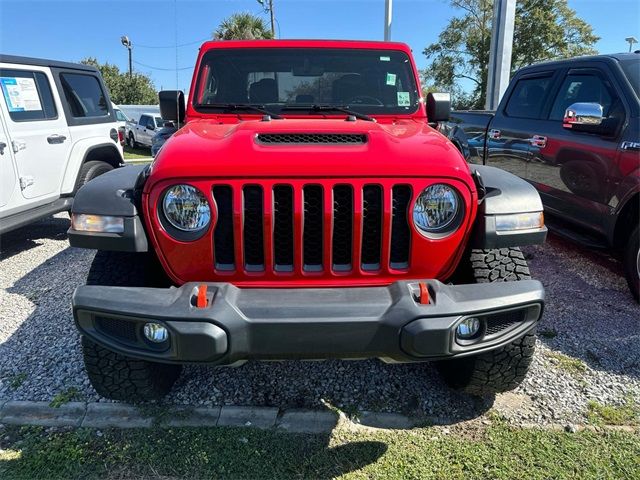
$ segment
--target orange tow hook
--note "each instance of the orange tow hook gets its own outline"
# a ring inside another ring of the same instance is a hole
[[[420,294],[419,303],[425,305],[430,304],[430,296],[427,284],[423,282],[419,282],[419,290]]]
[[[197,299],[196,304],[197,308],[206,308],[207,306],[207,285],[205,284],[201,284],[198,288]]]

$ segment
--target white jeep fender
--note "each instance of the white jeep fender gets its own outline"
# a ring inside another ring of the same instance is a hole
[[[116,143],[101,135],[83,138],[73,144],[66,167],[62,182],[60,191],[61,195],[72,194],[75,187],[76,182],[81,166],[90,156],[91,151],[100,148],[108,148],[112,150],[110,154],[112,162],[108,162],[117,165],[124,162],[123,156]]]

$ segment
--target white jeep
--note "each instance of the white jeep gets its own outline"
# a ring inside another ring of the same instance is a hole
[[[47,60],[4,55],[0,55],[0,234],[61,211],[70,210],[75,192],[85,183],[101,174],[118,167],[124,162],[115,114],[105,86],[98,70],[91,66]]]

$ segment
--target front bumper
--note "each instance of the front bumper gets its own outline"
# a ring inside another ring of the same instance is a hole
[[[545,292],[539,282],[532,280],[513,282],[450,286],[428,279],[430,304],[419,304],[419,281],[398,281],[386,287],[271,289],[241,289],[227,283],[207,283],[208,306],[197,308],[198,283],[188,283],[179,288],[164,289],[91,286],[78,286],[73,297],[73,312],[78,329],[97,343],[125,355],[155,361],[173,363],[204,363],[225,365],[251,359],[273,359],[380,358],[387,361],[410,362],[465,356],[501,347],[522,336],[533,328],[542,314]],[[455,329],[462,320],[471,316],[480,318],[483,327],[477,339],[464,341],[456,339]],[[161,344],[154,344],[143,336],[143,325],[148,322],[160,323],[169,330],[169,339]]]

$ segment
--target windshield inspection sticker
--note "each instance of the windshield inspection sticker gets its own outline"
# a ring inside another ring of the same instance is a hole
[[[384,61],[388,62],[390,61],[390,57],[388,56],[380,56],[380,61]]]
[[[30,111],[42,110],[39,95],[33,78],[10,77],[0,77],[0,83],[8,108],[9,112]]]
[[[396,74],[391,73],[387,73],[386,78],[386,84],[389,85],[395,85],[396,83]]]
[[[398,106],[410,106],[410,97],[409,92],[404,92],[398,91],[397,94],[397,102]]]

